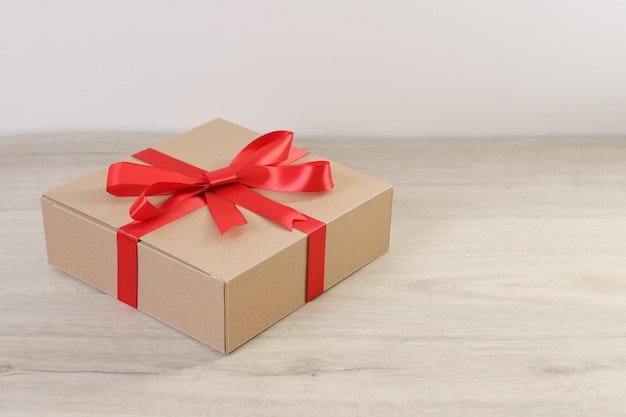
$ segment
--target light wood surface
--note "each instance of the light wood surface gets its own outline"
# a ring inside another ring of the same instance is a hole
[[[299,146],[392,183],[395,187],[391,251],[226,357],[47,265],[39,202],[40,192],[120,159],[170,135],[110,133],[75,133],[2,137],[0,145],[0,416],[153,416],[214,415],[241,416],[592,416],[626,416],[626,140],[601,138],[477,140],[355,141],[298,140]]]

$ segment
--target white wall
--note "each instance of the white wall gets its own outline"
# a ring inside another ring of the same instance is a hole
[[[626,2],[622,0],[452,0],[374,1],[322,0],[318,1],[244,0],[235,1],[171,0],[0,0],[0,134],[69,130],[109,130],[182,131],[219,116],[258,130],[292,129],[301,137],[419,137],[565,135],[626,135]]]

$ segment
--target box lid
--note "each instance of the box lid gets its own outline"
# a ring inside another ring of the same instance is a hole
[[[233,228],[222,236],[205,205],[191,213],[142,237],[141,241],[221,280],[228,281],[285,248],[302,239],[306,239],[306,234],[296,230],[291,232],[272,222],[240,207],[249,224]],[[391,188],[389,184],[331,161],[331,168],[335,186],[331,191],[310,193],[276,192],[256,189],[259,193],[328,224],[353,208]],[[217,119],[152,147],[176,158],[209,171],[227,166],[236,154],[260,134],[223,120]],[[133,221],[129,215],[129,209],[135,198],[114,196],[106,192],[107,167],[48,191],[44,195],[56,202],[114,229]],[[296,162],[323,160],[321,156],[309,155]],[[130,157],[126,161],[137,161]]]

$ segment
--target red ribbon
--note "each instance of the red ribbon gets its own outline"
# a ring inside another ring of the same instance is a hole
[[[119,196],[138,196],[129,212],[134,221],[119,228],[117,234],[118,258],[118,299],[137,308],[137,244],[142,236],[206,204],[222,235],[234,226],[245,224],[246,220],[236,206],[240,206],[280,224],[289,230],[295,228],[308,234],[307,288],[306,301],[310,301],[323,292],[326,225],[289,207],[276,202],[254,191],[250,187],[279,191],[300,192],[326,191],[333,187],[329,161],[318,161],[287,165],[309,153],[291,145],[294,133],[285,131],[275,131],[257,138],[240,151],[227,167],[212,171],[204,170],[150,148],[132,156],[151,165],[144,165],[127,162],[119,162],[110,166],[107,181],[107,192]],[[154,205],[147,197],[157,195],[171,195],[159,206]]]

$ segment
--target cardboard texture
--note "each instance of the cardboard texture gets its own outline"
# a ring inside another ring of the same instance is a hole
[[[307,252],[307,235],[297,230],[290,231],[245,209],[240,209],[249,223],[221,235],[205,206],[142,237],[138,245],[138,309],[225,353],[229,353],[305,303]],[[105,168],[46,192],[41,199],[49,264],[113,296],[117,297],[117,263],[116,230],[131,221],[128,212],[135,197],[119,197],[108,194],[105,189],[107,172]],[[388,184],[330,161],[335,187],[330,191],[315,193],[274,192],[257,190],[264,195],[327,224],[327,234],[324,290],[328,289],[388,250],[392,197],[392,187]],[[260,134],[219,119],[152,147],[162,152],[207,170],[227,166],[236,153]],[[296,162],[325,159],[320,156],[310,155]]]

